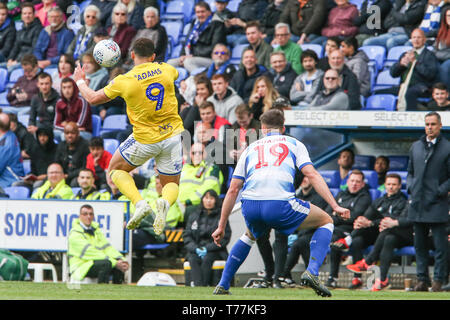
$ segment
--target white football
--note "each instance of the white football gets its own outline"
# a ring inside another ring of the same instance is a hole
[[[119,45],[111,39],[102,40],[96,44],[93,51],[93,55],[96,62],[100,65],[104,67],[111,67],[118,63],[121,57],[121,51]]]

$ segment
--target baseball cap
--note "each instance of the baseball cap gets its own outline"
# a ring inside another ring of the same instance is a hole
[[[273,108],[290,108],[291,106],[289,99],[283,96],[280,96],[276,98],[272,105]]]

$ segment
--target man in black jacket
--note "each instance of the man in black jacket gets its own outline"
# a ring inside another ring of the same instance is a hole
[[[8,17],[8,9],[4,3],[0,3],[0,62],[5,62],[10,52],[16,36],[16,31],[14,21]]]
[[[26,159],[30,159],[31,156],[35,150],[37,146],[37,142],[33,135],[27,131],[25,127],[22,123],[18,121],[17,115],[12,113],[8,114],[10,121],[10,130],[14,132],[19,142],[21,153],[22,158]]]
[[[272,52],[270,59],[272,69],[270,71],[270,77],[275,88],[281,96],[285,97],[289,99],[290,91],[292,85],[296,77],[298,76],[296,72],[292,67],[290,63],[287,62],[286,57],[283,51]]]
[[[377,241],[379,237],[386,238],[385,234],[380,232],[381,222],[384,218],[397,219],[402,213],[406,205],[406,199],[401,190],[401,177],[397,174],[391,174],[386,177],[385,187],[386,185],[386,194],[376,200],[368,207],[363,216],[360,216],[354,221],[353,230],[351,234],[332,243],[331,247],[340,250],[347,250],[351,245],[353,261],[361,263],[346,267],[355,272],[355,278],[359,279],[359,286],[362,286],[361,277],[360,272],[366,271],[368,266],[362,265],[367,268],[358,268],[363,260],[363,250]],[[384,259],[384,263],[380,279],[381,283],[376,283],[372,291],[388,287],[387,273],[390,263],[390,259]],[[398,244],[405,245],[412,244],[412,229],[411,232],[401,232]],[[373,254],[373,258],[369,259],[370,264],[376,261],[379,255],[384,242],[380,240],[377,248],[377,252]],[[394,246],[390,255],[393,255]],[[405,241],[399,241],[405,238]]]
[[[335,198],[338,204],[342,207],[349,209],[351,215],[349,219],[345,220],[334,213],[329,205],[325,210],[332,218],[335,226],[331,243],[347,236],[353,231],[353,225],[359,216],[362,216],[372,202],[370,194],[364,180],[364,174],[359,170],[354,169],[350,174],[347,181],[347,189],[339,192]],[[341,260],[342,252],[341,250],[335,248],[331,248],[330,257],[330,275],[326,285],[329,287],[337,287],[337,281],[339,270],[339,265]],[[355,278],[350,287],[351,289],[361,287],[360,279]]]
[[[211,56],[214,46],[218,43],[226,43],[225,32],[225,27],[223,22],[219,18],[213,17],[209,4],[202,1],[195,4],[195,18],[190,22],[190,26],[187,37],[182,49],[180,57],[168,60],[169,64],[175,67],[184,67],[190,73],[196,69],[204,67],[206,68],[210,66],[212,62]]]
[[[448,249],[446,225],[449,219],[448,193],[450,189],[450,143],[441,133],[442,124],[440,115],[436,112],[430,112],[425,117],[425,135],[413,144],[409,152],[409,158],[407,182],[407,188],[411,200],[407,218],[414,222],[414,244],[416,252],[417,272],[418,282],[414,289],[418,291],[427,291],[430,284],[428,270],[429,254],[426,239],[431,229],[435,251],[435,257],[434,274],[432,286],[432,292],[441,291],[441,285],[446,282],[447,254]]]

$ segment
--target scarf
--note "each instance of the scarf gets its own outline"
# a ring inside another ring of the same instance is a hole
[[[303,19],[301,15],[302,13],[302,8],[307,4],[309,0],[298,0],[299,4],[299,10],[297,14],[298,16],[299,21],[302,21]]]
[[[74,56],[75,61],[76,60],[86,51],[88,43],[92,37],[92,34],[95,26],[86,26],[84,32],[79,34],[77,38],[76,44],[73,56]]]
[[[210,66],[207,71],[207,75],[208,79],[212,79],[210,78],[215,74],[223,74],[226,70],[226,69],[230,63],[230,60],[228,60],[221,66],[219,68],[217,71],[217,72],[214,73],[215,69],[215,65],[213,62]]]
[[[195,45],[197,42],[201,33],[208,27],[211,22],[212,18],[211,14],[202,25],[197,19],[190,34],[187,39],[185,51],[186,55],[191,55],[192,53],[191,49],[193,45]]]
[[[441,15],[441,9],[444,4],[444,1],[441,1],[438,6],[428,5],[423,19],[419,27],[421,29],[426,33],[431,31],[436,30],[439,28]]]
[[[61,23],[54,28],[53,29],[50,25],[44,28],[46,32],[47,32],[50,37],[51,35],[51,33],[54,32],[58,32],[64,27],[65,23],[65,21],[62,21]]]

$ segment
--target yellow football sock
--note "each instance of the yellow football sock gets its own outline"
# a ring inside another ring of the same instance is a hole
[[[166,200],[171,206],[177,200],[179,191],[179,188],[177,184],[173,182],[170,182],[165,185],[162,190],[162,198]]]
[[[111,179],[117,187],[127,198],[131,200],[134,205],[139,201],[143,199],[136,186],[134,180],[131,175],[127,172],[123,170],[113,170],[110,174]]]

